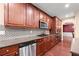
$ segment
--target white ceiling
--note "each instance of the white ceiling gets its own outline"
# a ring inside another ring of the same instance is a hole
[[[33,3],[34,5],[43,10],[47,13],[52,16],[58,16],[60,18],[64,18],[62,19],[67,18],[64,16],[68,15],[70,17],[75,16],[74,13],[75,11],[79,11],[79,3],[70,3],[70,4],[69,8],[65,8],[65,4],[67,3]]]

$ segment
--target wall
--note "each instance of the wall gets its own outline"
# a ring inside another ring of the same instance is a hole
[[[0,35],[0,41],[7,40],[16,39],[14,38],[23,37],[35,36],[41,34],[42,34],[46,31],[42,29],[14,29],[6,28],[5,31],[5,35]]]
[[[75,22],[75,17],[69,17],[71,18],[63,19],[62,24],[63,25],[71,23],[75,24],[74,20]],[[66,36],[73,37],[72,33],[70,32],[63,32],[63,36]]]
[[[74,21],[75,17],[70,17],[72,18],[63,19],[62,23],[64,24],[69,23],[73,23],[74,25]]]
[[[1,4],[0,2],[0,25],[4,25],[4,4]]]
[[[4,35],[5,34],[4,25],[4,3],[0,3],[0,35]]]
[[[75,15],[75,38],[79,38],[79,12],[76,12]]]

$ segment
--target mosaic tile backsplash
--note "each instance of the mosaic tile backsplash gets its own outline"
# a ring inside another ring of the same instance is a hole
[[[4,35],[0,35],[0,41],[3,41],[3,40],[10,40],[15,38],[18,38],[18,37],[28,37],[28,36],[33,36],[44,33],[45,30],[42,29],[10,29],[10,28],[3,29],[3,31],[5,31],[5,34]],[[1,30],[2,30],[2,29]]]

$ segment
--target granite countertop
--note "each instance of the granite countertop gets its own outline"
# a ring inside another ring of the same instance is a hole
[[[71,46],[71,52],[74,53],[79,54],[79,38],[75,38],[77,39],[73,39]]]
[[[47,37],[47,36],[41,36],[43,37],[39,36],[28,36],[30,37],[25,36],[24,37],[20,37],[9,40],[0,41],[0,48],[12,45],[18,44],[30,41],[35,40],[42,38]],[[52,35],[56,35],[54,34],[49,34],[51,35],[47,35],[49,36]]]

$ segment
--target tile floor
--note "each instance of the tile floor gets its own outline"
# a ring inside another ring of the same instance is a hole
[[[71,42],[73,38],[71,37],[69,37],[65,36],[64,38],[63,36],[63,41],[59,43],[54,47],[51,49],[46,53],[45,54],[44,56],[71,56],[70,50],[71,46]]]

